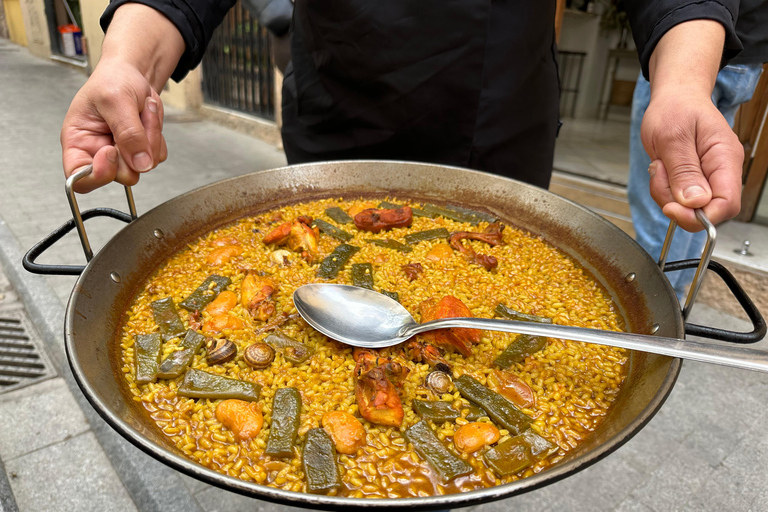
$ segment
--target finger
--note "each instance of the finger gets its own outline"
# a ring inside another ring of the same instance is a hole
[[[87,193],[98,188],[114,181],[117,172],[118,158],[117,150],[112,146],[104,146],[95,154],[92,161],[93,171],[87,176],[78,181],[73,188],[77,193]],[[74,169],[69,175],[73,174],[87,166],[87,164]]]
[[[168,154],[168,152],[166,141],[165,142],[164,136],[161,141],[161,147],[160,162],[164,162],[167,158]]]
[[[702,170],[699,156],[696,150],[697,146],[694,133],[678,132],[677,136],[660,144],[656,144],[657,156],[662,160],[667,171],[670,188],[674,200],[683,206],[689,208],[699,208],[704,206],[711,200],[712,192],[709,184]]]
[[[716,224],[734,217],[739,213],[741,202],[742,180],[742,170],[744,158],[743,147],[734,134],[723,142],[712,147],[702,158],[702,168],[707,175],[712,191],[712,201],[703,209],[712,223]]]
[[[160,157],[162,142],[162,124],[159,112],[159,100],[152,97],[147,97],[144,108],[140,115],[141,122],[145,130],[148,141],[151,149],[150,154],[153,156],[152,167],[153,168],[160,163]]]
[[[703,228],[696,218],[694,210],[686,207],[676,202],[671,191],[668,173],[665,166],[661,160],[655,160],[649,167],[649,173],[651,174],[650,187],[650,191],[652,196],[667,217],[676,221],[678,225],[687,230],[693,232],[701,230]]]
[[[153,160],[151,154],[151,147],[139,113],[144,109],[144,102],[140,106],[131,100],[127,101],[110,101],[106,108],[102,109],[101,114],[111,130],[116,144],[119,148],[121,157],[131,169],[137,172],[144,172],[150,170],[153,166]],[[142,98],[143,102],[147,100]]]
[[[123,185],[132,186],[138,183],[140,174],[132,169],[130,167],[125,160],[118,149],[119,160],[117,166],[117,172],[115,177],[115,181]]]

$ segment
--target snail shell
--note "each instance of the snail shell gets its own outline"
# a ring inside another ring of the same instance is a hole
[[[244,359],[247,364],[255,369],[263,369],[269,366],[274,359],[275,353],[274,349],[265,343],[255,343],[247,347],[244,352]]]
[[[433,371],[426,376],[425,383],[426,386],[438,395],[441,395],[450,391],[453,387],[452,379],[448,374],[441,371]]]
[[[223,364],[233,359],[237,353],[237,347],[233,342],[224,338],[221,339],[209,338],[206,343],[207,351],[207,361],[209,365]]]

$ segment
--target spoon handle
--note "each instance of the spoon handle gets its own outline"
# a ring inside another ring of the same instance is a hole
[[[463,327],[550,337],[593,343],[653,353],[675,357],[757,371],[768,372],[768,352],[746,348],[705,343],[681,339],[622,332],[608,331],[587,328],[496,319],[476,318],[446,318],[419,324],[411,324],[401,329],[399,334],[405,338],[434,329]]]

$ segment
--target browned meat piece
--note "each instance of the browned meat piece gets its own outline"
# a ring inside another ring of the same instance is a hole
[[[413,217],[411,208],[405,206],[397,209],[367,209],[357,214],[354,218],[354,222],[357,228],[361,230],[376,233],[398,227],[410,227]]]

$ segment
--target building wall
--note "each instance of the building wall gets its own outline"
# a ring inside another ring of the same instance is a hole
[[[108,0],[80,0],[83,33],[86,40],[86,46],[88,54],[88,61],[90,69],[94,69],[101,55],[101,48],[104,37],[102,30],[99,24],[99,19],[102,13],[106,8],[109,2]]]
[[[21,10],[23,15],[28,49],[34,55],[43,58],[49,58],[51,54],[50,48],[51,44],[48,28],[48,23],[45,12],[44,0],[21,0]]]

